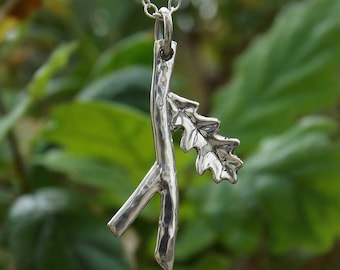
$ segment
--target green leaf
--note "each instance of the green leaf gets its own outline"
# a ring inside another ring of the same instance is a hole
[[[101,102],[85,102],[81,103],[72,103],[56,107],[52,112],[51,119],[44,133],[45,138],[50,142],[58,144],[65,148],[71,154],[80,156],[107,160],[119,166],[138,182],[144,175],[154,162],[154,153],[153,149],[151,124],[149,119],[142,114],[129,108]]]
[[[333,120],[323,117],[305,117],[294,127],[277,137],[271,138],[265,138],[257,150],[247,161],[247,170],[259,173],[267,173],[273,171],[283,173],[287,173],[290,175],[294,173],[298,174],[301,170],[305,171],[308,167],[309,161],[315,157],[318,164],[314,163],[315,170],[314,173],[320,170],[319,164],[332,163],[332,160],[325,160],[321,158],[327,156],[331,149],[329,149],[330,143],[327,134],[331,134],[336,131],[337,125]],[[270,159],[264,161],[261,157],[270,157]],[[294,170],[289,170],[294,167]],[[297,163],[298,161],[302,163]]]
[[[340,91],[340,78],[338,74],[338,69],[340,65],[340,19],[338,11],[340,10],[340,2],[336,0],[327,0],[323,1],[307,1],[289,6],[279,15],[271,29],[265,34],[258,38],[254,42],[238,60],[235,69],[235,75],[229,86],[222,89],[216,99],[216,114],[223,124],[221,132],[231,136],[241,137],[241,150],[249,152],[255,149],[258,142],[265,136],[278,134],[290,126],[299,116],[323,110],[334,106]]]
[[[21,100],[12,110],[11,112],[10,112],[2,118],[0,120],[0,142],[6,137],[9,132],[13,127],[21,118],[27,111],[31,104],[31,100],[27,97],[25,97],[21,99]]]
[[[8,133],[13,127],[23,116],[28,111],[30,107],[34,102],[36,98],[40,98],[44,96],[47,88],[47,84],[50,79],[61,67],[65,65],[69,58],[72,52],[75,50],[76,46],[74,43],[71,43],[62,45],[54,51],[54,52],[47,61],[34,75],[28,87],[28,93],[23,96],[15,107],[6,115],[0,120],[0,142],[6,137]]]
[[[176,245],[176,260],[179,261],[187,260],[199,252],[207,248],[214,243],[216,239],[216,235],[214,231],[209,228],[205,221],[199,218],[194,219],[196,220],[191,220],[187,225],[183,224],[179,233],[178,238]]]
[[[38,269],[80,269],[84,270],[99,269],[117,269],[124,270],[129,269],[123,258],[122,250],[117,241],[112,236],[102,220],[85,210],[81,202],[72,194],[59,189],[46,189],[38,191],[34,194],[19,197],[12,207],[6,222],[6,230],[5,232],[10,253],[15,269],[21,270]]]
[[[125,201],[138,185],[155,161],[155,157],[152,136],[152,131],[150,119],[140,112],[130,108],[103,102],[94,101],[90,102],[77,102],[55,107],[41,137],[51,144],[56,144],[63,148],[63,151],[49,151],[35,158],[34,162],[52,170],[67,174],[73,181],[98,188],[103,194],[103,201],[108,205],[119,206]],[[177,155],[178,167],[178,174],[185,176],[187,165],[191,160],[190,155],[181,155]],[[142,216],[150,218],[157,218],[159,210],[159,202],[154,201],[143,211]],[[180,151],[179,147],[175,147],[176,153]]]
[[[221,235],[220,240],[225,247],[237,254],[249,254],[258,248],[264,231],[268,248],[272,252],[281,254],[295,248],[311,252],[324,252],[332,246],[335,240],[340,234],[340,229],[336,224],[340,217],[340,181],[340,172],[338,168],[340,161],[340,147],[339,143],[332,142],[329,137],[338,127],[334,122],[326,118],[311,117],[304,119],[285,133],[279,136],[265,139],[257,151],[246,160],[244,168],[240,172],[239,181],[235,186],[225,185],[207,185],[191,187],[188,194],[197,206],[198,215],[205,217],[209,224],[208,228]]]
[[[68,43],[61,45],[54,51],[45,64],[36,71],[33,78],[28,87],[29,94],[35,99],[40,98],[45,95],[47,89],[47,85],[52,76],[62,67],[67,63],[71,55],[77,47],[76,43]]]
[[[176,264],[175,262],[175,269],[178,270],[205,270],[209,269],[220,270],[232,269],[230,260],[227,258],[225,254],[220,254],[211,252],[209,253],[205,252],[203,256],[201,256],[197,257],[193,263],[181,265],[182,264]]]
[[[93,188],[111,195],[112,200],[118,205],[129,197],[132,189],[134,188],[126,179],[127,175],[118,169],[115,165],[111,163],[84,157],[74,156],[62,150],[49,150],[48,152],[35,156],[33,160],[33,164],[42,166],[52,171],[62,173],[68,176],[68,178],[77,183]]]
[[[104,100],[111,100],[135,107],[147,112],[149,111],[149,93],[151,82],[152,72],[151,68],[134,66],[129,68],[122,69],[99,78],[82,90],[78,96],[78,100],[91,100],[95,99]]]
[[[335,238],[339,236],[340,231],[334,220],[339,220],[340,192],[338,163],[340,163],[339,144],[328,139],[334,132],[338,132],[339,126],[329,119],[315,117],[305,118],[295,126],[293,125],[299,117],[331,108],[335,106],[339,94],[340,84],[338,69],[340,65],[340,18],[338,14],[340,2],[333,0],[326,1],[310,1],[292,5],[283,10],[270,31],[256,40],[237,62],[234,80],[217,97],[217,113],[224,124],[222,128],[230,130],[225,134],[240,136],[244,151],[252,155],[244,161],[245,167],[240,171],[238,184],[231,190],[223,187],[218,190],[214,187],[205,191],[207,199],[202,201],[205,207],[217,216],[227,215],[235,224],[231,224],[222,218],[222,224],[233,232],[235,228],[249,239],[261,239],[261,230],[265,230],[268,247],[272,252],[283,253],[295,247],[312,252],[323,252],[331,247]],[[241,243],[243,238],[233,240],[235,233],[225,233],[223,243],[232,250]],[[217,203],[226,198],[237,204],[225,210]],[[249,230],[249,224],[258,230]],[[255,250],[256,246],[247,251]]]
[[[249,167],[243,171],[244,182],[256,197],[257,205],[270,229],[268,233],[269,245],[272,251],[281,253],[295,247],[303,248],[312,252],[323,252],[332,246],[335,238],[340,235],[340,230],[336,223],[340,217],[340,213],[336,209],[340,209],[340,189],[338,164],[340,163],[340,145],[332,143],[327,136],[334,131],[335,123],[327,119],[317,118],[306,118],[295,127],[280,136],[264,140],[257,152],[248,160]],[[288,232],[287,228],[295,228]]]
[[[152,66],[152,59],[153,37],[149,34],[143,33],[127,37],[118,43],[112,48],[102,54],[102,55],[95,64],[93,70],[93,77],[97,78],[102,76],[108,74],[114,70],[123,68],[132,65],[141,65]]]
[[[217,242],[236,255],[248,254],[254,251],[259,246],[261,227],[260,228],[261,219],[258,213],[254,214],[253,206],[254,208],[255,195],[244,189],[245,181],[243,177],[241,181],[235,185],[231,185],[227,183],[222,183],[217,185],[208,182],[200,186],[191,186],[188,193],[189,198],[197,208],[197,215],[204,219],[206,223],[206,234],[208,230],[214,234]]]
[[[112,207],[120,207],[131,194],[143,178],[155,160],[150,119],[140,112],[130,108],[102,102],[76,102],[54,108],[42,136],[47,143],[60,146],[64,150],[50,150],[34,157],[33,164],[41,165],[48,169],[66,174],[68,178],[80,184],[97,188],[100,193],[101,202]],[[180,185],[185,185],[184,180],[186,176],[187,165],[191,160],[191,155],[176,155],[178,163],[177,167],[179,176],[183,176]],[[150,219],[157,219],[159,211],[159,201],[152,201],[141,215]],[[179,147],[175,147],[176,154],[180,151]]]
[[[212,265],[214,270],[220,270],[231,269],[231,264],[224,254],[204,254],[201,258],[191,269],[196,270],[206,270],[212,268]]]

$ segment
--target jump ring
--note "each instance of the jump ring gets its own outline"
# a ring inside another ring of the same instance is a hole
[[[171,11],[167,8],[163,7],[159,11],[160,16],[161,14],[162,20],[158,18],[156,19],[155,28],[155,39],[158,40],[164,40],[162,51],[162,56],[164,60],[169,60],[172,56],[173,55],[173,51],[171,47],[173,28],[173,24],[171,15]]]

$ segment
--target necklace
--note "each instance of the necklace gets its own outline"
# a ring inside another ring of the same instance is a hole
[[[240,143],[238,139],[227,138],[218,134],[220,123],[219,119],[198,115],[198,103],[179,96],[169,91],[171,75],[173,70],[177,44],[172,38],[173,26],[171,14],[180,8],[181,1],[168,1],[168,6],[159,8],[150,1],[143,0],[144,11],[148,17],[155,19],[154,65],[150,98],[150,104],[154,142],[156,155],[156,161],[134,192],[109,222],[108,225],[114,234],[119,237],[124,233],[155,194],[160,192],[161,198],[161,209],[155,255],[158,264],[165,270],[173,270],[178,214],[178,189],[172,137],[172,133],[179,129],[183,129],[183,135],[179,146],[186,152],[193,148],[197,150],[196,168],[199,174],[203,174],[208,168],[212,173],[214,181],[218,183],[225,179],[234,184],[237,180],[237,171],[242,165],[242,161],[232,152]]]
[[[158,19],[162,20],[162,15],[161,15],[157,6],[149,0],[142,0],[142,1],[144,8],[144,13],[149,17],[153,19]],[[168,3],[167,8],[170,12],[170,14],[171,14],[179,9],[181,5],[182,0],[172,1],[173,0],[168,0]]]

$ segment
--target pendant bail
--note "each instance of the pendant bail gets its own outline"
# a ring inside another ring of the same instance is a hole
[[[163,7],[159,9],[159,13],[161,16],[159,19],[157,16],[155,23],[155,40],[161,40],[163,41],[163,45],[161,51],[161,55],[163,60],[167,61],[172,58],[172,57],[174,53],[172,48],[171,47],[173,28],[173,23],[171,14],[171,10],[165,7]]]

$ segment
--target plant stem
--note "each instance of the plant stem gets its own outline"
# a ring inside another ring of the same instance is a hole
[[[12,156],[13,166],[13,170],[14,174],[18,180],[19,184],[19,188],[21,193],[26,193],[29,191],[29,187],[24,160],[20,152],[19,147],[18,141],[13,131],[9,131],[7,138]],[[6,115],[7,111],[7,110],[2,99],[2,95],[0,95],[0,114],[5,115]]]

